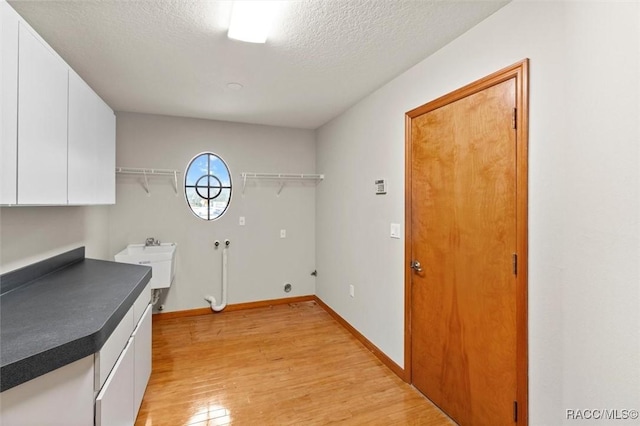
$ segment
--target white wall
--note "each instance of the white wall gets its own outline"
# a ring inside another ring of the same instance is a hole
[[[404,222],[404,112],[527,57],[531,59],[530,106],[529,292],[530,418],[531,425],[579,424],[566,419],[566,409],[609,408],[640,409],[640,327],[639,148],[640,6],[635,2],[515,2],[511,3],[432,56],[402,74],[323,127],[317,133],[317,170],[327,176],[317,192],[317,295],[401,366],[403,362],[404,262],[403,240],[389,239],[389,222]],[[373,181],[379,177],[389,178],[389,194],[375,197]],[[348,297],[348,284],[356,285],[356,298]]]
[[[97,259],[109,259],[108,234],[108,208],[103,205],[93,207],[0,207],[0,273],[5,273],[65,252],[84,245],[86,257]]]
[[[195,217],[190,211],[184,198],[181,177],[177,197],[169,179],[153,179],[150,185],[151,196],[147,196],[139,182],[140,178],[117,177],[117,204],[110,209],[110,254],[114,255],[128,244],[144,242],[145,238],[152,236],[164,242],[178,243],[176,279],[161,301],[167,311],[184,310],[207,306],[203,298],[205,294],[213,294],[220,302],[221,286],[221,250],[214,250],[213,241],[230,238],[228,303],[239,303],[311,294],[315,294],[315,278],[309,275],[315,268],[315,186],[287,185],[277,197],[278,184],[249,182],[243,197],[241,172],[315,173],[315,136],[313,131],[131,113],[118,113],[117,144],[117,166],[175,169],[183,172],[191,159],[200,152],[211,151],[221,156],[229,166],[233,181],[232,199],[229,209],[220,219],[210,222]],[[294,285],[290,294],[282,291],[286,281]],[[239,226],[239,216],[246,217],[246,226]],[[287,238],[280,239],[280,229],[287,229]]]

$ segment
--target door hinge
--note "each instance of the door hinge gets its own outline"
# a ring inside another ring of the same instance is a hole
[[[513,414],[514,422],[517,422],[518,420],[518,405],[517,401],[514,401],[513,404]]]
[[[518,258],[516,253],[513,253],[512,256],[512,260],[513,274],[516,275],[517,275],[518,269]]]
[[[517,129],[517,108],[514,108],[513,111],[512,123],[512,127],[513,129]]]

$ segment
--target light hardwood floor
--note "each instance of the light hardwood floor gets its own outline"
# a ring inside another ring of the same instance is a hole
[[[453,425],[451,421],[415,389],[402,381],[316,303],[312,301],[225,313],[155,321],[153,325],[153,370],[135,426],[224,425],[320,425],[332,423],[355,425]]]

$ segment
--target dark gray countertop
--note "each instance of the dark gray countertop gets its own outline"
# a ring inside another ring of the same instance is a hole
[[[151,267],[88,259],[79,259],[41,277],[18,286],[0,296],[0,392],[8,389],[99,351],[151,278]]]

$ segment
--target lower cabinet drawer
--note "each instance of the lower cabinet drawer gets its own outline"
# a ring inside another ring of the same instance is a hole
[[[134,325],[138,324],[151,300],[151,289],[149,283],[141,293],[136,300],[133,305],[133,314],[134,316],[133,321]]]
[[[100,350],[95,355],[95,371],[94,390],[99,391],[103,386],[110,372],[114,366],[123,349],[130,338],[134,328],[134,315],[132,306]]]
[[[134,371],[135,367],[134,344],[133,339],[130,339],[117,361],[96,399],[95,408],[95,426],[132,426],[135,420],[134,413]]]

